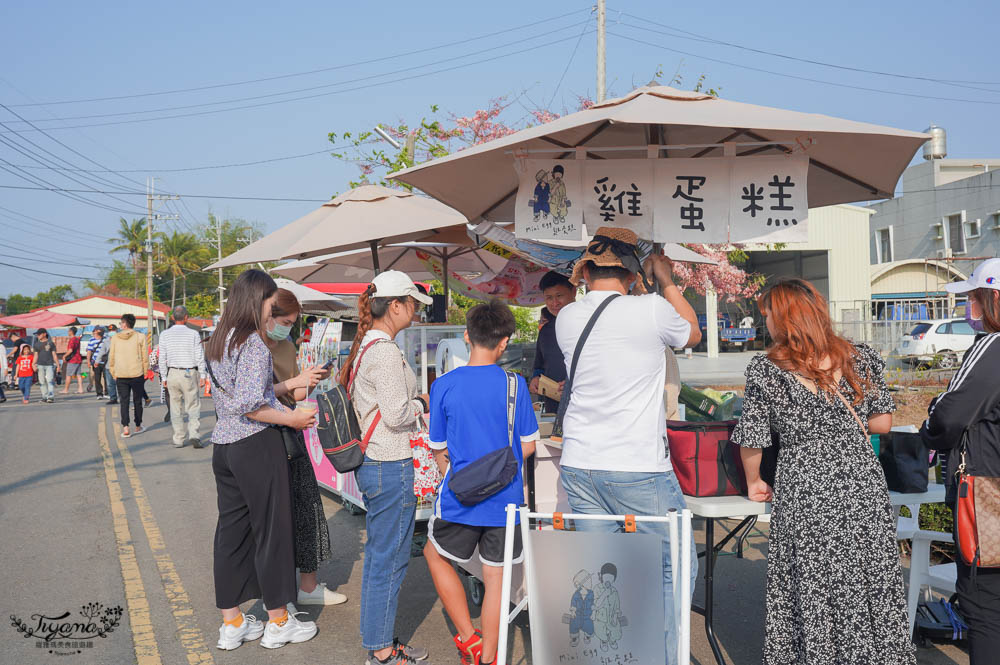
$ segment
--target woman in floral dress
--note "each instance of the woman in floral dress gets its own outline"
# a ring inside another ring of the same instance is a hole
[[[895,520],[882,470],[870,444],[868,434],[889,432],[894,404],[882,377],[885,364],[877,352],[863,344],[853,345],[834,333],[825,300],[808,281],[795,279],[778,282],[758,302],[773,342],[766,355],[755,357],[748,366],[743,415],[732,437],[741,447],[751,500],[773,502],[768,552],[766,633],[763,662],[767,665],[914,665],[916,655],[908,633],[907,611],[895,537]],[[760,478],[762,448],[772,445],[772,430],[778,434],[780,448],[773,488]]]

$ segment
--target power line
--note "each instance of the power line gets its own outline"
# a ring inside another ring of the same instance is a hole
[[[108,268],[104,266],[93,266],[80,264],[79,262],[71,262],[48,259],[37,258],[1,253],[0,256],[18,259],[26,259],[30,258],[34,263],[49,263],[79,267],[103,271]]]
[[[138,123],[180,118],[201,116],[240,110],[244,110],[347,93],[395,83],[404,82],[478,65],[544,48],[575,39],[575,35],[556,40],[551,40],[543,44],[533,46],[503,54],[427,72],[420,73],[395,79],[322,93],[228,108],[147,118],[75,125],[70,125],[45,128],[51,131]]]
[[[193,198],[240,200],[274,201],[327,203],[330,199],[285,198],[279,197],[260,197],[213,195],[179,194],[179,196]],[[47,187],[33,187],[13,185],[0,185],[1,189],[66,192],[77,193],[81,192],[86,193],[115,194],[128,195],[138,195],[134,192],[120,191],[84,190],[66,189]]]
[[[645,26],[634,25],[629,23],[620,23],[625,26],[678,38],[717,44],[779,58],[836,69],[903,79],[932,82],[991,92],[1000,92],[989,88],[971,87],[975,85],[1000,85],[1000,81],[973,81],[928,77],[873,70],[836,64],[759,49],[721,40],[660,23],[649,19],[625,12],[621,12],[621,16],[626,16],[676,32],[684,33],[680,35],[654,30]]]
[[[850,89],[915,98],[927,99],[941,101],[994,105],[1000,105],[1000,100],[996,101],[952,98],[894,91],[847,84],[784,73],[755,67],[671,48],[629,36],[608,31],[607,34],[637,43],[695,58],[768,74],[799,80]]]
[[[584,27],[579,36],[568,61],[556,85],[547,108],[551,109],[552,104],[554,101],[566,75],[568,72],[578,50],[583,37],[586,32],[588,24],[590,26],[590,20],[583,23]]]
[[[59,188],[45,180],[34,176],[29,176],[0,164],[0,169],[12,174],[26,181],[36,185],[40,182],[50,186],[38,188],[56,192],[69,199],[89,205],[118,213],[133,214],[78,196],[67,189]],[[0,162],[10,165],[8,161],[0,157]]]
[[[582,12],[590,12],[591,8],[585,8],[557,16],[489,33],[444,44],[358,62],[305,71],[226,83],[169,90],[94,98],[67,100],[11,105],[17,107],[47,106],[104,101],[112,101],[190,92],[237,86],[303,76],[382,62],[478,41],[502,34],[516,31],[567,18]]]
[[[4,262],[0,262],[0,266],[3,266],[36,273],[73,279],[88,280],[93,279],[90,277],[86,277],[74,275],[69,275],[58,273],[34,269]]]
[[[79,234],[80,230],[37,218],[0,206],[0,210],[6,211],[8,213],[39,223],[75,234]],[[92,244],[106,248],[106,244],[97,242],[85,237],[79,238],[74,242],[81,243]],[[6,214],[0,213],[0,216],[23,224],[25,223]],[[48,240],[60,240],[57,238],[51,238]]]

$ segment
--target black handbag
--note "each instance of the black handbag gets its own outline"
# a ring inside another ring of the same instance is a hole
[[[929,476],[929,451],[918,433],[904,432],[892,432],[880,435],[878,459],[884,471],[888,490],[903,493],[922,493],[927,491]]]
[[[582,349],[599,317],[612,301],[622,294],[616,293],[607,298],[597,307],[581,333],[576,345],[573,356],[570,370],[565,387],[562,393],[557,413],[553,426],[550,439],[557,442],[561,442],[563,437],[563,421],[570,401],[576,369]]]
[[[463,505],[474,506],[508,486],[517,477],[518,461],[513,449],[515,412],[517,392],[517,377],[511,372],[506,370],[507,380],[507,410],[508,446],[488,453],[450,475],[448,487]]]

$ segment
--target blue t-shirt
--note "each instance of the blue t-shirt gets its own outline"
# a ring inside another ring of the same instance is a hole
[[[510,503],[521,505],[524,501],[523,478],[523,457],[520,443],[538,439],[538,425],[524,377],[517,375],[517,393],[514,422],[514,452],[519,463],[517,475],[508,487],[474,506],[467,506],[460,503],[448,487],[450,475],[485,455],[508,445],[507,402],[507,377],[505,371],[497,365],[459,367],[435,380],[430,390],[429,439],[431,447],[439,450],[447,447],[450,464],[434,506],[435,516],[446,521],[475,526],[504,526],[506,522],[505,506]]]

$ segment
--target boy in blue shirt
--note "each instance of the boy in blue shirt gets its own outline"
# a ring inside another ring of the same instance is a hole
[[[512,445],[518,462],[517,475],[507,486],[474,506],[461,504],[447,485],[451,475],[484,456],[509,445],[507,375],[497,364],[516,328],[513,313],[504,303],[494,301],[473,307],[467,314],[466,342],[472,346],[468,366],[455,369],[435,380],[430,391],[430,445],[444,474],[428,527],[428,541],[424,553],[437,591],[448,614],[459,632],[454,638],[464,665],[491,665],[496,659],[501,611],[500,603],[507,503],[521,505],[524,501],[522,468],[524,459],[534,452],[539,428],[524,377],[516,376],[516,394]],[[477,546],[483,567],[484,599],[481,612],[482,632],[474,629],[467,604],[464,587],[451,562],[469,562]],[[514,563],[523,559],[520,528],[515,528]]]

